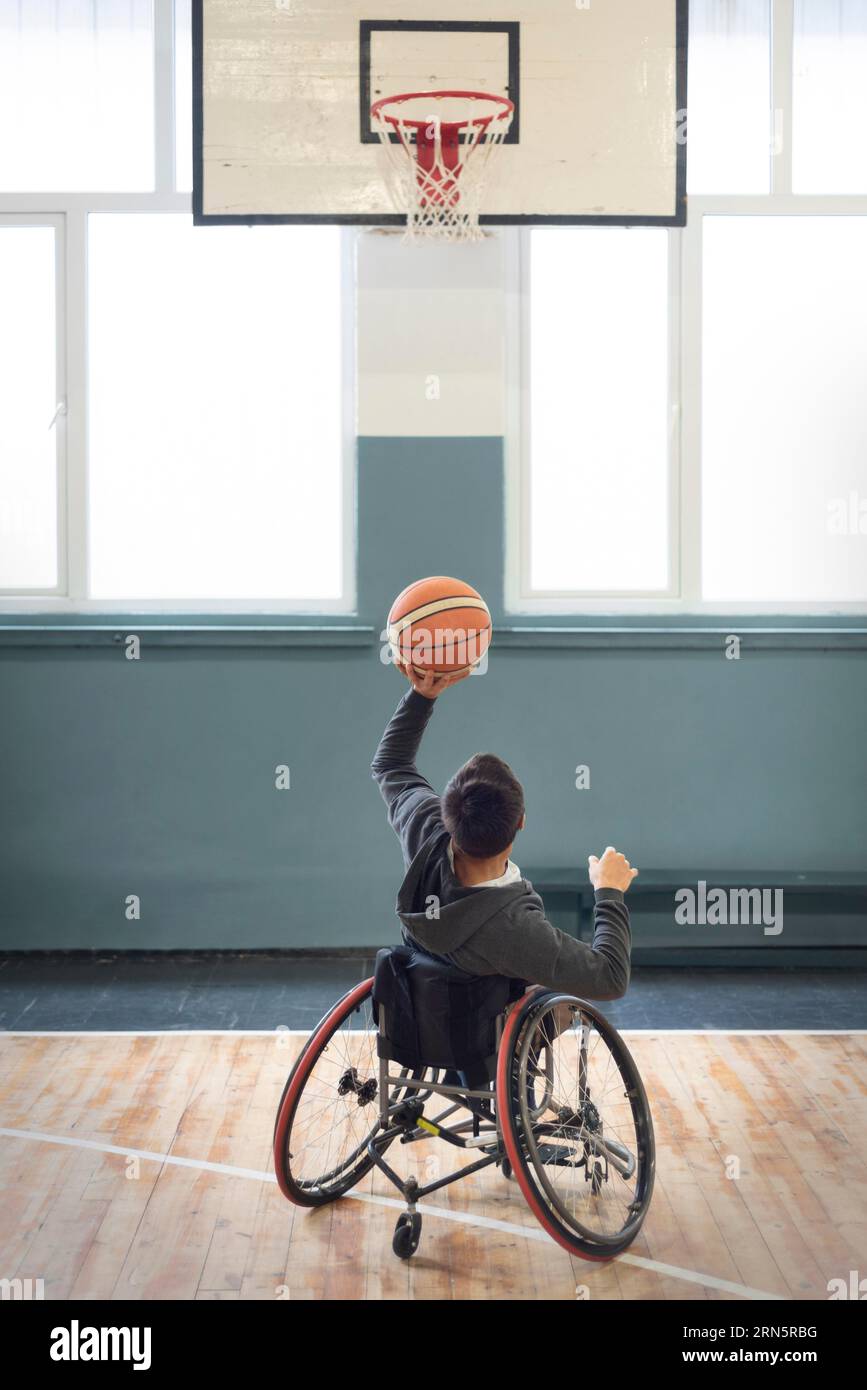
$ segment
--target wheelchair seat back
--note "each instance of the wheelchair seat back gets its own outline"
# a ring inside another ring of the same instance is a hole
[[[377,953],[373,992],[379,1026],[378,1055],[413,1069],[427,1067],[473,1070],[494,1060],[497,1048],[496,1021],[515,994],[515,982],[500,976],[477,977],[408,946],[382,949]]]

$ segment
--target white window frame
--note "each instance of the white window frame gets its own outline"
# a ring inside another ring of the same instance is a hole
[[[45,427],[53,432],[55,444],[57,586],[39,591],[51,595],[59,594],[67,567],[68,535],[67,517],[64,502],[68,487],[67,413],[68,409],[65,272],[65,224],[63,216],[46,212],[25,213],[0,211],[0,228],[51,228],[54,234],[55,330],[55,407],[52,420],[45,420]],[[0,587],[0,603],[7,596],[24,592]]]
[[[87,374],[88,346],[87,301],[88,218],[91,213],[192,213],[192,194],[175,191],[175,41],[173,0],[153,0],[154,32],[154,189],[140,192],[0,192],[0,225],[54,225],[56,246],[58,401],[65,400],[65,410],[56,419],[58,458],[58,584],[52,589],[21,588],[0,590],[0,613],[82,614],[119,613],[166,614],[224,614],[347,615],[356,611],[355,478],[355,340],[353,322],[356,241],[352,229],[341,230],[343,412],[342,489],[342,595],[334,599],[156,600],[106,600],[89,598],[88,563]]]
[[[770,193],[759,195],[688,195],[687,227],[668,230],[669,246],[669,585],[664,591],[628,592],[531,591],[529,580],[530,500],[528,325],[530,229],[520,231],[506,244],[507,328],[506,542],[505,607],[510,614],[655,616],[748,614],[803,615],[858,615],[867,612],[867,602],[711,602],[701,598],[701,440],[703,219],[707,216],[867,216],[867,195],[805,195],[792,192],[792,148],[794,0],[771,0],[771,104],[768,135],[777,128],[785,133],[779,147],[772,145]]]

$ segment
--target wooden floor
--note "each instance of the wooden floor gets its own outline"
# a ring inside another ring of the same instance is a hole
[[[649,1218],[629,1254],[606,1266],[571,1258],[540,1231],[515,1185],[491,1168],[428,1198],[420,1252],[406,1263],[392,1255],[393,1191],[378,1175],[359,1190],[371,1201],[350,1200],[313,1212],[291,1208],[271,1179],[270,1145],[276,1105],[300,1039],[286,1034],[0,1036],[0,1278],[43,1279],[47,1299],[576,1299],[736,1299],[763,1295],[826,1300],[828,1281],[867,1266],[867,1035],[626,1034],[652,1103],[657,1139],[657,1181]],[[428,1163],[422,1144],[404,1152],[407,1162]]]

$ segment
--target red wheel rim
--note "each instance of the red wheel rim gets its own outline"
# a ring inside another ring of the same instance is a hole
[[[529,1207],[540,1224],[557,1243],[571,1254],[595,1262],[609,1262],[614,1255],[592,1255],[579,1248],[553,1220],[526,1174],[523,1156],[517,1143],[513,1126],[510,1091],[509,1064],[518,1032],[528,1007],[515,1004],[510,1013],[500,1043],[497,1064],[497,1106],[505,1149],[514,1175]]]
[[[322,1045],[340,1025],[347,1016],[372,989],[373,981],[371,977],[354,988],[323,1020],[314,1034],[309,1040],[283,1099],[275,1130],[273,1145],[274,1167],[278,1185],[286,1198],[295,1205],[300,1205],[286,1182],[282,1157],[289,1126],[300,1094],[318,1057]]]

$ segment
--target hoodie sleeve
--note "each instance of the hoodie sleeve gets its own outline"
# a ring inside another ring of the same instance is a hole
[[[382,736],[371,766],[371,773],[379,788],[388,809],[389,822],[399,837],[406,866],[410,864],[421,847],[431,834],[442,827],[440,798],[416,767],[415,760],[425,728],[433,712],[435,702],[410,689],[403,697]]]
[[[592,944],[577,941],[553,926],[536,903],[520,898],[508,918],[492,923],[472,940],[472,948],[500,974],[593,1000],[612,1000],[624,995],[629,984],[631,939],[628,910],[621,891],[607,888],[595,891],[595,928]]]

